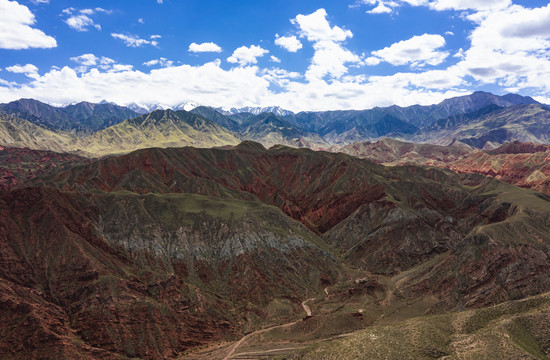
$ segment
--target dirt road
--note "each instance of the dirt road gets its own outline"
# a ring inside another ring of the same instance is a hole
[[[303,320],[299,320],[281,325],[278,325],[263,329],[255,331],[244,336],[230,347],[228,353],[224,358],[224,360],[229,360],[233,355],[239,346],[249,338],[275,329],[289,327],[298,323]],[[311,317],[312,313],[310,307],[306,303],[316,298],[311,298],[302,302],[301,304],[305,312],[307,317]]]

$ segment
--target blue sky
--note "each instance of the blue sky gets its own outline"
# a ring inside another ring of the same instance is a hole
[[[484,90],[500,94],[516,92],[550,103],[550,6],[547,0],[373,0],[311,1],[198,1],[156,0],[114,1],[0,0],[0,103],[28,96],[57,105],[71,102],[108,100],[121,104],[159,104],[169,107],[188,101],[200,104],[225,107],[277,105],[292,110],[358,109],[395,104],[403,105],[436,103],[448,97]]]

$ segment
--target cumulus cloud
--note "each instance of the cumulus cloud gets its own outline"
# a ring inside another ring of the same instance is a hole
[[[217,53],[222,52],[222,48],[216,44],[212,42],[206,42],[199,44],[198,44],[194,42],[189,45],[188,51],[191,52],[197,53],[206,52],[215,52]]]
[[[230,104],[237,106],[259,103],[268,93],[269,82],[258,75],[258,67],[235,67],[227,71],[220,67],[221,61],[217,60],[200,66],[185,65],[153,69],[148,72],[116,68],[122,71],[105,71],[92,67],[88,72],[80,74],[72,68],[66,66],[60,69],[52,69],[38,79],[14,89],[0,86],[0,100],[26,97],[30,97],[56,104],[63,104],[74,100],[99,101],[105,98],[120,104],[128,104],[133,102],[148,103],[160,103],[174,105],[184,99],[208,105],[216,106]]]
[[[477,11],[484,10],[498,10],[503,9],[508,7],[512,4],[512,0],[436,0],[429,3],[430,8],[440,11],[445,10],[473,10]]]
[[[378,6],[369,11],[366,12],[373,14],[391,13],[392,11],[392,9],[388,7],[383,4],[379,4]]]
[[[99,12],[110,14],[112,11],[104,9],[100,7],[97,7],[92,9],[93,8],[82,9],[78,11],[82,14],[88,15],[92,15]]]
[[[105,71],[108,73],[114,73],[124,71],[131,71],[133,68],[133,66],[128,64],[121,64],[117,63],[114,59],[108,57],[102,56],[97,56],[93,54],[89,53],[78,56],[69,58],[79,65],[73,69],[73,70],[80,74],[84,74],[100,70]],[[60,70],[56,66],[55,70]]]
[[[129,35],[118,33],[110,33],[113,38],[121,40],[127,47],[140,47],[144,45],[151,45],[156,47],[159,43],[155,40],[148,40],[140,38],[136,35],[128,34]]]
[[[457,10],[482,11],[503,9],[508,7],[512,4],[512,0],[362,0],[358,3],[368,5],[374,7],[366,11],[367,13],[374,14],[391,13],[396,8],[403,5],[418,6],[427,6],[436,11]]]
[[[169,67],[173,66],[173,64],[174,62],[163,57],[158,58],[160,59],[154,59],[143,63],[143,65],[150,67],[154,66]]]
[[[313,42],[326,41],[341,42],[353,36],[352,32],[341,28],[337,26],[331,27],[326,18],[327,14],[326,9],[319,9],[312,14],[306,15],[299,14],[295,19],[290,21],[295,24],[300,28],[302,37],[306,37],[308,40]]]
[[[14,73],[18,73],[26,75],[28,77],[33,78],[35,79],[39,77],[38,73],[38,69],[35,65],[31,64],[21,65],[17,64],[17,65],[10,66],[5,68],[6,71]]]
[[[252,105],[261,106],[278,105],[295,111],[364,108],[397,104],[405,106],[417,103],[428,104],[438,102],[447,97],[465,93],[454,88],[462,82],[461,78],[448,71],[434,71],[417,74],[401,73],[390,76],[371,77],[361,76],[344,76],[337,80],[327,81],[302,82],[303,74],[276,68],[260,69],[256,66],[240,66],[225,70],[220,67],[222,61],[217,60],[198,66],[182,65],[178,66],[155,68],[147,72],[132,69],[131,65],[115,64],[108,69],[102,69],[99,65],[91,67],[84,73],[69,67],[55,68],[31,81],[14,87],[0,85],[0,101],[11,101],[25,96],[54,104],[85,100],[95,102],[105,99],[121,104],[128,104],[134,102],[149,104],[160,103],[172,106],[177,105],[182,99],[212,106],[238,107]],[[272,85],[277,85],[283,91],[274,92]],[[95,56],[90,61],[99,63],[101,57]]]
[[[281,61],[280,59],[273,55],[271,55],[270,58],[271,61],[276,63],[280,63]]]
[[[515,5],[500,11],[472,15],[468,18],[477,24],[470,36],[471,46],[462,53],[463,60],[456,65],[461,68],[465,75],[469,75],[482,83],[493,83],[517,91],[529,88],[536,88],[546,92],[550,91],[550,84],[546,81],[550,76],[550,31],[547,26],[550,22],[550,4],[544,7],[531,9]]]
[[[335,26],[331,27],[326,18],[327,14],[325,9],[320,9],[309,15],[299,15],[290,21],[300,29],[300,36],[305,38],[313,43],[314,53],[311,64],[308,69],[305,75],[309,81],[319,80],[326,76],[331,76],[337,78],[342,76],[348,72],[347,63],[361,63],[361,58],[344,47],[341,43],[353,36],[351,31]]]
[[[242,46],[236,49],[233,53],[227,60],[228,62],[233,63],[237,63],[242,66],[244,66],[257,63],[257,58],[261,57],[267,53],[269,53],[269,51],[260,47],[261,46],[251,45],[250,47]]]
[[[82,55],[70,58],[70,60],[75,62],[83,66],[94,66],[98,65],[105,69],[116,61],[107,57],[101,56],[103,57],[98,57],[91,53],[87,53]]]
[[[33,27],[36,22],[34,14],[30,11],[28,7],[20,4],[16,1],[0,0],[0,49],[18,49],[41,48],[52,48],[57,46],[56,40],[52,37],[47,35],[42,31]]]
[[[401,6],[399,5],[401,4],[397,2],[392,0],[362,0],[359,4],[364,4],[370,6],[375,6],[365,12],[372,14],[380,14],[391,13],[395,7]]]
[[[64,20],[67,25],[73,29],[81,32],[88,31],[89,28],[92,27],[96,28],[97,30],[101,30],[101,26],[95,23],[91,16],[97,13],[104,13],[109,14],[112,12],[99,7],[82,9],[78,10],[73,7],[70,7],[62,10],[62,14],[69,16]]]
[[[99,24],[95,24],[93,20],[91,18],[86,15],[82,14],[78,15],[72,16],[65,20],[68,26],[78,31],[87,31],[89,27],[93,27],[97,29],[97,30],[101,30],[101,26]]]
[[[383,49],[371,52],[375,58],[389,63],[393,65],[402,65],[411,64],[412,67],[419,67],[427,65],[439,65],[449,56],[449,52],[436,50],[445,46],[445,40],[441,35],[433,34],[424,34],[419,36],[413,36],[412,38],[395,43],[390,46]],[[371,62],[376,62],[376,59],[370,59]]]
[[[290,52],[296,52],[303,47],[302,43],[298,40],[296,36],[279,37],[279,36],[280,35],[276,34],[275,44],[282,47],[283,48]]]

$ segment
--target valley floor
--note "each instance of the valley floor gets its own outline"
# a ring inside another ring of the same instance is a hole
[[[340,308],[332,314],[325,312],[330,305],[330,296],[312,300],[315,304],[313,314],[292,322],[252,332],[235,342],[218,344],[183,355],[181,359],[203,360],[210,359],[402,359],[550,359],[550,292],[540,295],[516,301],[510,301],[495,306],[464,311],[407,318],[407,308],[417,310],[422,304],[397,305],[390,306],[371,324],[368,319],[372,314],[364,313],[366,309],[355,309],[352,318],[363,318],[362,328],[351,331],[345,331],[346,317]],[[362,326],[358,324],[351,325],[352,320],[348,317],[348,326]],[[354,304],[346,304],[347,312]]]

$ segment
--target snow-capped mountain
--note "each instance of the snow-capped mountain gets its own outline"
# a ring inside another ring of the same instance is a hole
[[[271,106],[267,107],[243,107],[239,108],[221,109],[216,110],[222,110],[222,113],[230,114],[245,113],[249,113],[257,115],[264,113],[268,113],[270,112],[278,116],[283,116],[295,114],[292,111],[286,110],[278,106]]]
[[[149,113],[156,110],[162,110],[171,109],[175,111],[180,110],[189,111],[201,105],[191,101],[187,101],[179,104],[175,106],[172,106],[164,104],[142,104],[132,103],[125,106],[130,109],[140,114],[144,114]]]
[[[186,101],[188,102],[183,102],[180,104],[174,107],[171,108],[174,110],[181,110],[190,111],[194,109],[199,106],[201,105],[197,103],[192,101]]]
[[[156,110],[163,110],[171,107],[163,105],[157,104],[142,104],[132,103],[127,105],[126,106],[126,107],[140,114],[144,114],[149,113]]]

